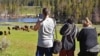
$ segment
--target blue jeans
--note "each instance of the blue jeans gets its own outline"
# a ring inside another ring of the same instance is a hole
[[[48,56],[52,56],[52,48],[46,48],[37,46],[36,56],[45,56],[43,55]]]

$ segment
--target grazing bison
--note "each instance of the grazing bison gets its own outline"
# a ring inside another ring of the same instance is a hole
[[[98,33],[98,36],[100,36],[100,33]]]
[[[34,28],[32,27],[34,26],[30,26],[30,29]]]
[[[25,31],[25,28],[23,27],[21,27],[21,30]]]
[[[27,25],[23,26],[27,29],[28,29],[28,26]]]
[[[3,35],[3,33],[4,32],[0,31],[0,35]]]
[[[8,32],[4,31],[4,35],[7,35],[7,33]]]
[[[24,27],[26,32],[27,30],[29,33],[29,28],[26,24]]]
[[[20,28],[17,24],[16,26],[12,27],[12,29],[16,30],[20,30]]]
[[[9,29],[7,30],[11,30],[10,27],[6,27]]]
[[[12,27],[13,31],[15,28],[16,27]]]
[[[9,30],[8,32],[9,36],[11,34]]]

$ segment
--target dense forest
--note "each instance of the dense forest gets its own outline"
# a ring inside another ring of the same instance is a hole
[[[93,14],[94,15],[96,10],[98,9],[99,11],[100,7],[100,0],[0,0],[0,13],[4,12],[2,11],[7,11],[9,15],[10,14],[13,14],[20,13],[19,10],[21,8],[25,6],[37,7],[37,10],[39,6],[39,8],[48,7],[50,10],[51,8],[52,14],[54,14],[56,19],[60,19],[60,21],[64,21],[65,19],[70,17],[73,16],[73,18],[77,21],[80,19],[84,19],[85,17],[89,17],[91,20],[93,18]],[[41,12],[40,10],[39,14]]]

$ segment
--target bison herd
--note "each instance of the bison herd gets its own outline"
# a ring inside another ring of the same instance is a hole
[[[11,34],[10,31],[0,31],[0,35],[8,35],[9,34],[10,35]]]
[[[25,26],[14,25],[16,26],[11,27],[7,27],[7,31],[0,31],[0,35],[8,35],[9,34],[10,35],[11,34],[10,30],[20,30],[24,31],[29,32],[31,28],[32,30],[33,26],[23,25]]]
[[[29,26],[25,25],[20,27],[20,26],[17,25],[11,28],[14,30],[21,30],[29,32],[30,30],[33,26]],[[9,30],[9,27],[8,28]]]

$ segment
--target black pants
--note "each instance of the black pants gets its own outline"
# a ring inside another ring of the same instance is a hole
[[[97,56],[98,54],[98,52],[79,52],[78,56]]]

